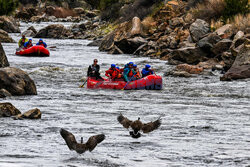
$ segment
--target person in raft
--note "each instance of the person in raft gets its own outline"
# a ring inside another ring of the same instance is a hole
[[[145,68],[143,68],[141,72],[142,76],[142,78],[152,74],[154,74],[154,73],[153,69],[150,69],[151,66],[147,64],[146,66],[145,64]]]
[[[133,68],[136,73],[135,76],[135,78],[140,79],[141,77],[139,69],[136,64],[133,64]]]
[[[108,69],[110,70],[105,71],[105,75],[111,79],[114,80],[120,78],[121,78],[120,71],[116,66],[115,64],[111,64],[111,68]]]
[[[135,78],[136,72],[133,68],[134,63],[132,62],[130,62],[126,65],[125,66],[123,74],[124,79],[126,82],[136,80],[136,76]]]
[[[24,45],[25,49],[27,49],[33,46],[32,41],[32,39],[29,39],[28,42],[27,41]]]
[[[22,37],[19,41],[18,43],[19,47],[20,48],[24,48],[24,44],[29,41],[28,40],[25,36],[26,35],[22,35]]]
[[[99,60],[95,59],[93,60],[93,64],[89,66],[87,74],[88,77],[96,77],[96,79],[100,79],[102,80],[104,79],[100,76],[99,69],[100,71],[100,67],[97,63],[99,62],[97,61]]]
[[[39,39],[39,42],[35,45],[40,45],[46,48],[47,46],[47,44],[41,39]]]

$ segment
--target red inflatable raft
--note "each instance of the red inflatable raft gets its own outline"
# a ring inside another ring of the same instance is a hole
[[[123,89],[123,88],[127,90],[136,89],[145,89],[158,90],[162,89],[162,78],[161,76],[153,75],[149,75],[149,76],[142,78],[138,80],[132,81],[128,83],[122,80],[116,81],[110,81],[106,79],[104,81],[100,80],[96,80],[95,78],[88,78],[87,84],[87,88],[92,89]],[[125,87],[126,83],[128,85]]]
[[[16,55],[31,57],[49,57],[50,53],[49,54],[49,50],[42,46],[38,45],[39,46],[33,46],[27,49],[24,49],[16,52]]]

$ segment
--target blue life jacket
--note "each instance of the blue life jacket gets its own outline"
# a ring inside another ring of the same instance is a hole
[[[141,72],[142,73],[142,77],[145,77],[149,75],[154,74],[154,72],[150,69],[143,68]]]

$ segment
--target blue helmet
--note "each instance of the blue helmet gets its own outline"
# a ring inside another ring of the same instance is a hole
[[[146,64],[145,67],[147,69],[149,69],[151,66],[148,64]]]
[[[111,64],[111,68],[115,68],[117,66],[115,64]]]
[[[39,43],[40,41],[44,42],[43,41],[42,39],[39,39]]]
[[[118,66],[115,68],[120,69]]]
[[[138,66],[136,64],[132,64],[134,65],[132,66],[136,68]]]
[[[29,39],[29,41],[32,41],[32,39]]]
[[[129,62],[128,65],[133,64],[131,65],[135,64],[133,62]]]

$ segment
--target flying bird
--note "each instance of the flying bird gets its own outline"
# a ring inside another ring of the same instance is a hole
[[[142,123],[139,117],[138,120],[134,121],[132,121],[125,117],[121,114],[117,117],[118,122],[124,126],[122,127],[129,129],[127,128],[131,127],[133,131],[130,131],[129,133],[133,138],[137,138],[141,137],[141,135],[140,131],[142,131],[144,133],[148,133],[158,128],[161,124],[161,120],[160,118],[157,120],[153,122],[146,123]]]
[[[66,130],[65,129],[61,129],[60,132],[61,135],[64,139],[67,145],[70,150],[74,150],[78,153],[81,154],[85,152],[86,151],[90,151],[90,152],[100,143],[105,139],[105,135],[103,134],[93,136],[92,135],[84,145],[83,143],[83,139],[81,136],[81,143],[77,143],[77,142],[74,135]]]

